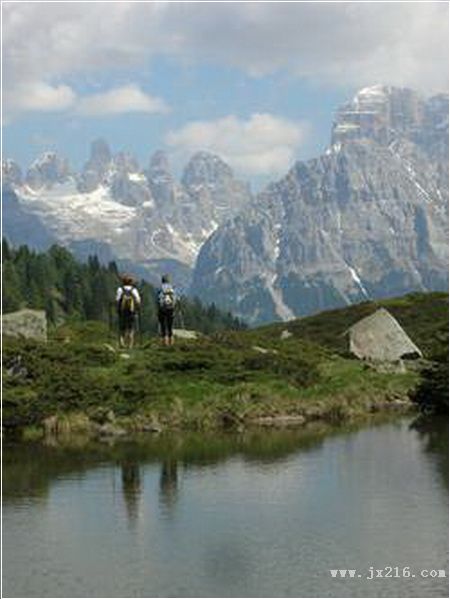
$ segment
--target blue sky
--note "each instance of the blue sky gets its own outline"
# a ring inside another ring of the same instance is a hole
[[[3,4],[3,154],[25,167],[40,153],[51,148],[68,157],[74,168],[79,168],[88,157],[90,141],[103,136],[114,151],[125,150],[135,154],[143,167],[155,149],[167,149],[177,171],[194,151],[204,149],[216,152],[229,162],[240,177],[259,183],[282,176],[294,161],[315,156],[327,146],[334,110],[361,87],[381,83],[414,87],[427,94],[448,90],[448,3],[404,4],[349,3],[331,4],[239,3],[235,4],[189,3],[41,3]]]

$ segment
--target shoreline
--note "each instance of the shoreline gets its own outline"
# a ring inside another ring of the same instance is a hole
[[[32,440],[44,441],[50,439],[69,438],[73,436],[80,436],[95,440],[104,440],[125,439],[135,435],[153,435],[179,433],[214,433],[235,432],[239,433],[257,430],[261,431],[294,429],[298,430],[313,424],[334,426],[348,424],[356,424],[372,417],[411,415],[420,414],[417,404],[413,403],[406,392],[402,397],[398,392],[375,398],[368,397],[344,401],[335,397],[333,402],[324,401],[314,404],[298,401],[296,410],[276,410],[276,402],[271,403],[271,413],[250,414],[231,412],[225,407],[222,411],[218,405],[213,412],[207,411],[202,419],[195,411],[184,410],[181,415],[179,405],[158,413],[136,414],[125,417],[116,416],[111,410],[100,419],[94,419],[83,412],[69,412],[47,417],[41,423],[5,430],[4,439],[13,439],[21,441]]]

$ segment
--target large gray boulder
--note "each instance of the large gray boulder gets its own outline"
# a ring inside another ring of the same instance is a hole
[[[394,362],[406,357],[422,357],[422,353],[419,348],[415,345],[395,318],[385,308],[380,308],[373,314],[359,321],[349,329],[349,345],[350,351],[360,359],[366,359],[381,362]]]
[[[19,337],[41,341],[47,341],[47,320],[45,311],[39,310],[24,309],[19,311],[2,315],[2,332],[4,336]]]

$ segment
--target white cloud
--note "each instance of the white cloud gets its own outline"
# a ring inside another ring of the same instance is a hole
[[[165,55],[187,62],[231,65],[255,76],[264,75],[280,69],[293,75],[332,85],[349,84],[356,87],[378,82],[396,85],[408,85],[432,92],[448,88],[448,6],[447,2],[276,3],[144,3],[140,2],[88,3],[46,3],[22,2],[3,4],[3,71],[4,109],[28,110],[59,109],[70,100],[70,77],[147,64],[150,58]],[[39,84],[55,89],[46,99],[27,105],[21,92],[23,86]]]
[[[307,132],[307,125],[303,123],[296,123],[268,114],[254,114],[247,120],[242,120],[232,115],[213,121],[198,121],[189,123],[178,130],[169,132],[166,137],[166,142],[180,158],[184,158],[199,150],[210,151],[219,155],[237,171],[252,175],[275,175],[280,174],[290,167],[295,159],[297,149],[305,139]]]
[[[103,93],[93,94],[85,97],[80,100],[76,110],[80,115],[87,116],[104,116],[132,112],[163,113],[168,111],[168,107],[162,99],[154,97],[144,93],[140,88],[134,85],[127,85]]]
[[[76,95],[70,87],[66,85],[60,85],[52,86],[42,81],[26,81],[19,83],[14,87],[14,104],[10,108],[10,112],[33,111],[60,111],[70,108],[75,103]]]

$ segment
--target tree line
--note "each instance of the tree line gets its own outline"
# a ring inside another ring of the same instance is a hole
[[[85,264],[77,261],[68,250],[55,244],[47,252],[37,252],[24,245],[14,249],[4,238],[2,242],[3,260],[3,283],[2,306],[3,314],[24,308],[41,309],[45,310],[50,323],[57,325],[69,319],[78,320],[96,320],[106,322],[113,328],[116,324],[115,295],[120,281],[118,267],[114,261],[105,266],[101,264],[96,256],[90,256]],[[220,330],[245,328],[244,323],[230,313],[222,311],[213,304],[205,307],[198,298],[181,297],[175,323],[176,327],[193,329],[206,333],[210,333]],[[137,286],[142,297],[141,326],[143,331],[156,334],[158,330],[157,311],[155,299],[156,288],[142,279]]]

